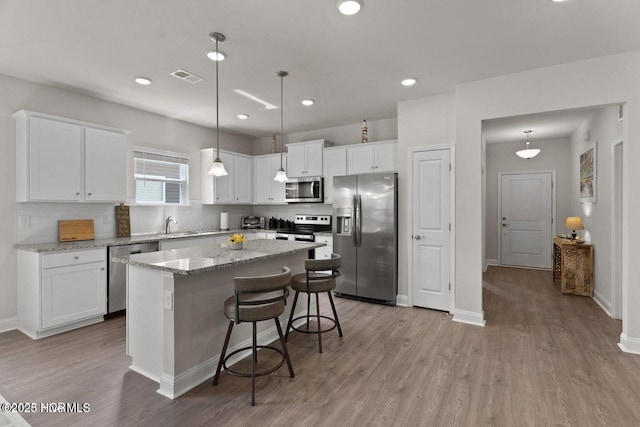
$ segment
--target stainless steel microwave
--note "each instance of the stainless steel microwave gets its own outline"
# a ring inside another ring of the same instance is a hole
[[[304,178],[290,178],[285,184],[285,199],[287,203],[324,203],[324,183],[322,177],[306,177]]]

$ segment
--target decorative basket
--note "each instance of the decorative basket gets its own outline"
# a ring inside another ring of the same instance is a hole
[[[236,243],[228,243],[228,247],[232,250],[242,250],[243,248],[243,242],[238,242]]]

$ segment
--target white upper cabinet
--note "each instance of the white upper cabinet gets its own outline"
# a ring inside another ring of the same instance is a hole
[[[274,181],[274,178],[281,164],[281,159],[280,154],[270,154],[272,155],[257,156],[253,158],[254,166],[254,204],[285,204],[285,183]],[[287,155],[285,154],[282,159],[283,165],[286,166]]]
[[[288,153],[287,162],[287,168],[286,173],[289,178],[310,177],[318,177],[323,175],[323,161],[324,139],[316,140],[297,143],[287,144]]]
[[[216,177],[208,174],[216,152],[213,148],[201,150],[201,198],[203,204],[251,204],[253,199],[253,159],[249,156],[220,150],[220,158],[224,165],[228,175],[220,177]]]
[[[394,140],[354,145],[350,145],[347,149],[347,175],[357,174],[380,172],[392,172],[397,170],[397,141]]]
[[[324,203],[332,203],[333,199],[332,195],[333,193],[333,176],[342,176],[347,174],[347,150],[346,146],[339,146],[337,147],[329,147],[324,149],[324,161],[323,165],[324,169],[323,175],[324,179]]]
[[[235,154],[234,159],[234,202],[238,204],[251,204],[253,201],[253,160],[250,156]]]
[[[61,118],[23,110],[13,114],[16,121],[16,200],[20,202],[37,201],[117,202],[126,200],[126,171],[127,157],[126,132]]]
[[[85,200],[95,202],[124,201],[126,197],[127,172],[126,155],[126,138],[124,134],[91,128],[85,128]]]

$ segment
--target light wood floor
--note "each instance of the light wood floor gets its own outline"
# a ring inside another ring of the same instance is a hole
[[[620,426],[640,425],[640,356],[623,353],[617,346],[622,323],[608,317],[590,298],[559,294],[559,285],[552,283],[550,272],[491,267],[484,277],[484,308],[488,326],[482,328],[453,322],[446,313],[416,308],[391,307],[337,298],[336,302],[345,336],[339,340],[336,330],[324,336],[324,354],[318,354],[315,337],[292,333],[289,348],[297,377],[290,379],[285,368],[257,380],[257,406],[250,407],[250,380],[223,374],[216,388],[208,381],[173,402],[156,393],[157,384],[127,369],[130,361],[124,354],[124,319],[120,318],[35,342],[15,330],[0,335],[0,393],[11,402],[89,402],[92,410],[85,414],[23,414],[33,426],[136,425],[163,426],[234,425],[357,426],[521,426],[525,425]]]

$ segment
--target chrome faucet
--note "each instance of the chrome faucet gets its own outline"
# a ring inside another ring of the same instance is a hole
[[[171,216],[170,216],[166,218],[165,227],[165,234],[170,234],[171,223],[176,224],[177,226],[177,221]]]

